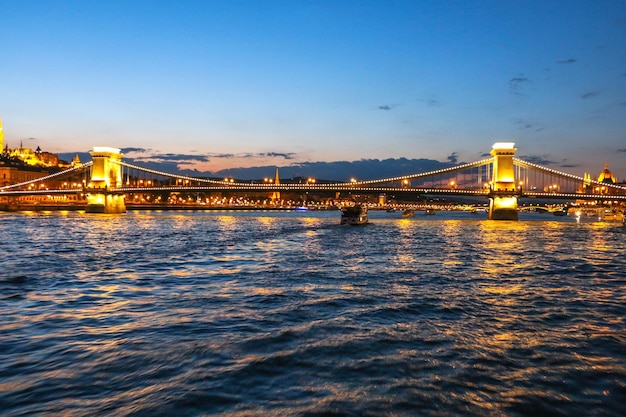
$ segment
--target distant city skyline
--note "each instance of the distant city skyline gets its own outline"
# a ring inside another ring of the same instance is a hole
[[[8,147],[23,145],[55,153],[85,152],[94,146],[111,146],[128,149],[127,156],[210,173],[234,168],[393,158],[424,159],[451,163],[481,159],[496,141],[516,142],[518,157],[577,175],[598,175],[606,162],[620,181],[626,178],[626,3],[620,0],[527,2],[487,1],[323,1],[301,2],[279,1],[136,1],[128,2],[34,1],[20,2],[0,0],[2,15],[3,63],[0,67],[0,114]]]

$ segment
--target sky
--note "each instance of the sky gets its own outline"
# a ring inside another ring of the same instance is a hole
[[[96,145],[123,148],[127,156],[146,160],[176,162],[182,167],[213,173],[227,168],[370,159],[421,158],[453,162],[481,160],[495,142],[516,142],[518,157],[580,176],[587,171],[597,176],[606,162],[620,180],[626,179],[626,0],[531,0],[519,1],[497,0],[379,0],[150,1],[132,0],[0,0],[0,113],[8,146],[38,147],[53,153],[87,151]]]

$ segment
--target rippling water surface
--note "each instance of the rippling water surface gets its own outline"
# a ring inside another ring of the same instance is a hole
[[[159,416],[233,415],[372,416],[396,415],[559,416],[572,415],[623,416],[626,404],[626,230],[618,224],[529,215],[518,222],[493,222],[460,212],[401,219],[398,213],[371,213],[369,226],[340,226],[337,212],[131,212],[121,216],[89,215],[82,213],[0,213],[0,414],[9,416],[44,415]]]

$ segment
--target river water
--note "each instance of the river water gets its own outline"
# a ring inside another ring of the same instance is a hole
[[[535,214],[522,215],[520,222],[496,222],[468,213],[446,213],[402,219],[399,213],[373,212],[368,226],[339,226],[339,212],[135,212],[114,216],[73,213],[0,213],[0,416],[202,416],[414,416],[623,416],[626,403],[626,229],[621,224]]]

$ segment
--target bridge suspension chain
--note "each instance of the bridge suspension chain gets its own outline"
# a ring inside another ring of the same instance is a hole
[[[36,183],[45,181],[65,175],[88,168],[92,166],[93,162],[89,162],[76,167],[75,167],[42,177],[27,181],[15,184],[0,187],[0,190],[4,191],[25,186]]]

